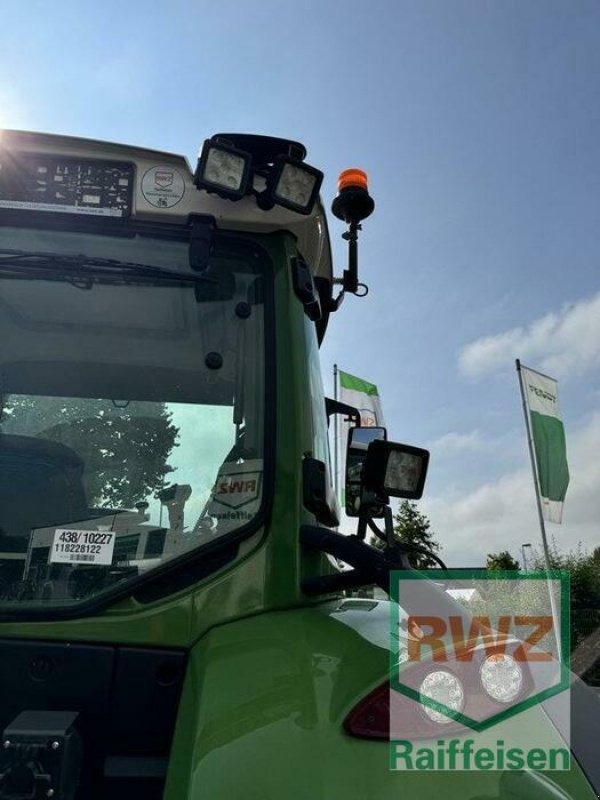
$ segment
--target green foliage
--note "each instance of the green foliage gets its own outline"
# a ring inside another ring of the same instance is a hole
[[[486,569],[490,571],[508,571],[519,570],[519,562],[507,551],[500,551],[502,552],[487,554]]]
[[[435,535],[430,529],[430,520],[418,510],[415,502],[403,500],[394,518],[394,536],[407,547],[416,546],[436,553],[442,548],[435,540]],[[425,569],[438,566],[437,562],[427,554],[413,553],[410,557],[411,564],[417,569]],[[377,546],[383,546],[383,542],[376,542]]]
[[[570,577],[571,607],[588,608],[600,607],[600,548],[596,548],[591,554],[579,544],[574,550],[564,552],[560,551],[554,538],[549,547],[550,564],[552,569],[562,570],[568,572]],[[542,550],[534,550],[530,568],[541,571],[545,569],[545,562]]]
[[[590,637],[597,634],[600,623],[600,548],[595,548],[591,554],[579,544],[576,549],[564,552],[560,551],[554,538],[549,547],[551,569],[559,569],[568,572],[570,577],[571,651],[577,650]],[[600,686],[600,660],[592,665],[585,680]],[[531,567],[541,571],[545,569],[545,561],[541,549],[533,552]]]
[[[119,408],[105,400],[7,396],[3,399],[0,426],[3,433],[36,436],[60,443],[74,450],[85,463],[84,482],[89,505],[104,505],[130,509],[138,502],[165,485],[165,477],[173,469],[166,463],[176,443],[178,430],[171,422],[172,416],[163,403],[135,402],[124,408]]]

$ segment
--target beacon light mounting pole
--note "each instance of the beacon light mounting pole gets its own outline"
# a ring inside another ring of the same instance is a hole
[[[375,203],[368,190],[368,178],[365,171],[355,168],[343,171],[340,175],[338,181],[338,193],[332,202],[332,213],[348,225],[348,229],[342,236],[348,243],[348,267],[344,270],[342,278],[334,279],[334,283],[341,285],[342,290],[336,299],[332,301],[331,310],[336,311],[339,307],[346,292],[359,296],[366,296],[369,288],[358,280],[358,232],[362,229],[361,222],[373,213]]]

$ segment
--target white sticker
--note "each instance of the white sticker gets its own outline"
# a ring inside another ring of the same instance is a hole
[[[49,563],[56,563],[98,565],[110,565],[112,561],[116,536],[115,532],[63,529],[56,529],[53,542],[50,552]]]
[[[218,520],[220,525],[225,522],[238,526],[252,519],[256,514],[260,505],[262,490],[263,462],[261,459],[253,459],[243,463],[227,462],[221,465],[208,506],[208,514]]]
[[[141,182],[141,192],[148,203],[157,208],[170,208],[176,205],[183,197],[185,193],[185,180],[178,170],[168,166],[157,166],[146,171]]]
[[[104,208],[67,205],[52,203],[26,201],[6,200],[0,199],[0,208],[16,209],[34,211],[44,211],[76,214],[83,215],[106,216],[123,217],[123,210],[119,208]]]
[[[221,474],[218,479],[214,488],[213,495],[214,502],[236,509],[254,502],[258,498],[262,473],[257,471],[245,471],[243,472],[235,472],[225,475]]]

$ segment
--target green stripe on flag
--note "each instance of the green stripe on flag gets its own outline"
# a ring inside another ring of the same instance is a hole
[[[561,420],[535,411],[530,411],[531,423],[541,495],[549,500],[560,502],[565,498],[569,482],[569,473],[566,454],[566,445],[564,427]]]
[[[339,370],[340,386],[345,389],[357,391],[372,396],[378,396],[378,391],[375,385],[357,377]]]

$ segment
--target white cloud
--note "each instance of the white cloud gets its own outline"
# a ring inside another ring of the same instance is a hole
[[[436,457],[450,455],[467,451],[479,451],[486,448],[488,444],[483,438],[478,430],[474,430],[468,433],[461,433],[454,431],[449,432],[428,444],[428,448],[435,453]]]
[[[454,494],[423,499],[422,509],[430,518],[432,526],[444,548],[442,556],[449,566],[484,566],[487,553],[507,549],[517,558],[520,554],[520,547],[523,542],[541,543],[531,471],[526,463],[522,468],[480,486],[463,496]],[[565,504],[563,525],[547,525],[548,537],[555,536],[560,549],[571,550],[581,541],[588,549],[600,545],[600,426],[600,413],[596,413],[589,421],[569,437],[568,447],[571,481]]]
[[[567,305],[557,312],[551,312],[523,327],[514,328],[494,336],[483,337],[466,345],[459,355],[459,365],[462,372],[469,377],[481,377],[495,370],[511,367],[517,357],[525,361],[534,361],[537,368],[562,377],[568,374],[581,374],[600,365],[600,292],[591,298]]]

